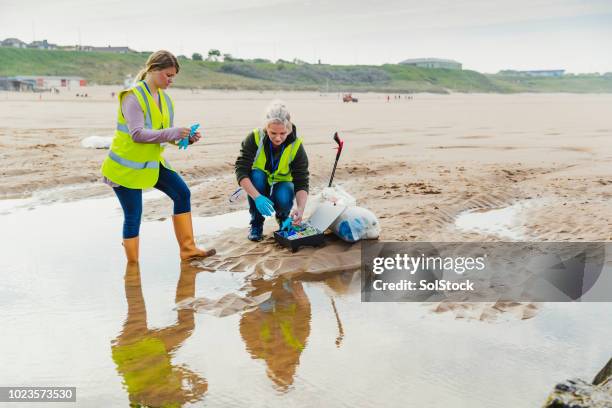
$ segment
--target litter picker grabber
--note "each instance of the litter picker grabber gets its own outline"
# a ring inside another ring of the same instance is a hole
[[[334,177],[337,165],[338,162],[343,148],[343,140],[340,139],[337,132],[336,131],[333,137],[334,141],[338,144],[336,157],[330,179],[328,187],[332,187],[332,182]]]

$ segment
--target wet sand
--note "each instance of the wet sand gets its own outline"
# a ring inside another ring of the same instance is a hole
[[[3,290],[4,313],[0,324],[10,328],[1,345],[12,353],[7,366],[21,368],[14,381],[33,385],[71,383],[82,389],[82,406],[127,404],[128,400],[159,404],[165,397],[188,404],[202,398],[212,406],[286,406],[312,406],[314,394],[326,406],[396,406],[409,395],[415,406],[490,406],[501,401],[504,406],[536,406],[543,401],[552,384],[569,377],[586,376],[609,359],[610,307],[605,304],[564,305],[426,304],[360,304],[358,276],[360,247],[333,240],[321,249],[304,249],[294,256],[268,239],[257,245],[246,240],[245,202],[230,204],[226,198],[237,188],[232,168],[242,138],[260,122],[264,107],[273,98],[287,101],[310,157],[312,195],[327,184],[334,157],[332,134],[337,130],[347,143],[334,180],[380,217],[383,240],[464,241],[517,239],[541,241],[612,240],[611,95],[420,95],[387,103],[385,95],[359,94],[359,104],[343,104],[337,94],[226,92],[171,90],[177,109],[177,124],[202,123],[205,140],[183,152],[168,147],[166,157],[191,186],[194,215],[206,218],[234,212],[233,218],[195,221],[200,243],[217,247],[219,255],[202,262],[179,266],[170,223],[171,200],[156,192],[146,194],[140,268],[126,270],[120,245],[121,212],[110,188],[100,182],[99,165],[108,151],[82,148],[79,140],[92,135],[111,136],[116,113],[111,87],[88,88],[88,99],[67,95],[0,94],[0,198],[0,225],[12,237],[0,262],[8,277]],[[121,362],[126,348],[143,346],[166,352],[148,356],[143,365],[159,368],[155,384],[136,391],[124,382],[135,368]],[[513,208],[507,224],[487,229],[457,224],[458,216]],[[68,354],[83,360],[71,373],[61,362]],[[183,381],[191,385],[181,392],[175,385]],[[487,364],[494,359],[498,364],[493,372]],[[34,349],[38,364],[26,352]],[[266,222],[268,236],[275,223]]]
[[[299,274],[262,277],[255,273],[201,270],[197,264],[180,263],[169,220],[143,223],[141,265],[126,267],[119,242],[114,239],[121,218],[114,197],[18,208],[19,202],[4,205],[0,228],[12,238],[4,243],[0,266],[5,273],[0,291],[3,362],[0,379],[1,384],[77,386],[77,407],[126,406],[131,402],[159,406],[170,401],[186,406],[230,407],[393,406],[443,407],[540,406],[554,383],[573,377],[589,378],[609,359],[612,306],[608,303],[570,303],[544,304],[539,313],[525,320],[523,313],[501,313],[495,319],[457,318],[454,313],[432,313],[432,304],[404,303],[361,303],[359,277],[353,272]],[[219,220],[198,217],[195,227],[216,230]],[[219,238],[228,231],[217,230],[217,236],[201,236],[203,244]],[[464,317],[470,317],[482,304],[464,309]]]

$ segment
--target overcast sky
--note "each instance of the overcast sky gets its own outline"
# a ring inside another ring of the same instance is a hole
[[[304,0],[148,0],[114,0],[108,1],[76,0],[0,0],[0,39],[16,37],[27,42],[44,39],[63,45],[71,44],[129,46],[137,50],[167,49],[177,54],[206,53],[211,47],[242,58],[294,59],[335,64],[372,64],[395,63],[408,58],[431,57],[454,59],[463,63],[465,68],[486,72],[496,72],[501,69],[565,69],[571,72],[612,72],[612,0],[417,0]]]

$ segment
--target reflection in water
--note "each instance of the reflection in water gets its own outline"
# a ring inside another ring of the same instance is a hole
[[[128,391],[130,403],[137,406],[141,405],[159,407],[179,407],[186,403],[200,400],[209,387],[206,380],[184,366],[173,365],[171,360],[175,352],[192,333],[194,328],[194,310],[177,310],[177,323],[161,329],[148,329],[147,324],[146,308],[142,292],[139,267],[138,263],[128,263],[126,267],[125,280],[125,290],[128,307],[128,312],[121,333],[112,343],[112,357]],[[176,291],[176,302],[193,296],[195,292],[195,279],[198,269],[185,262],[181,262],[181,272]]]
[[[334,274],[330,277],[319,275],[315,277],[280,277],[272,281],[259,279],[249,282],[253,289],[249,291],[248,297],[257,297],[269,293],[269,298],[252,309],[243,313],[240,320],[240,333],[251,356],[255,359],[263,359],[267,366],[267,375],[281,391],[286,391],[293,383],[300,356],[307,344],[308,337],[310,333],[311,315],[311,307],[310,302],[304,290],[302,281],[322,281],[336,293],[344,293],[354,273],[349,274]],[[339,332],[336,342],[338,348],[345,334],[332,297],[332,306],[336,316]]]
[[[357,272],[352,272],[347,271],[340,273],[336,273],[324,279],[324,283],[336,294],[342,295],[347,293],[352,280]],[[339,348],[344,337],[344,330],[332,293],[330,296],[332,307],[336,320],[338,328],[338,335],[335,341],[336,347]]]
[[[293,383],[293,379],[301,354],[305,347],[310,331],[311,309],[310,304],[300,281],[278,279],[272,282],[260,280],[252,282],[254,289],[248,296],[257,296],[270,291],[270,298],[257,306],[254,310],[246,312],[242,315],[240,322],[240,332],[248,350],[254,359],[263,359],[268,366],[267,375],[280,389],[284,390]]]
[[[342,325],[336,306],[334,299],[332,298],[331,300],[334,313],[337,322],[339,334],[338,335],[335,342],[336,346],[339,348],[344,337],[344,331]]]

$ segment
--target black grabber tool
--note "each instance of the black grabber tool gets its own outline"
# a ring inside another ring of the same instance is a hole
[[[343,148],[343,140],[340,139],[337,132],[336,131],[333,137],[334,141],[338,144],[336,157],[330,179],[328,187],[331,187],[334,176],[339,159],[340,156]]]

